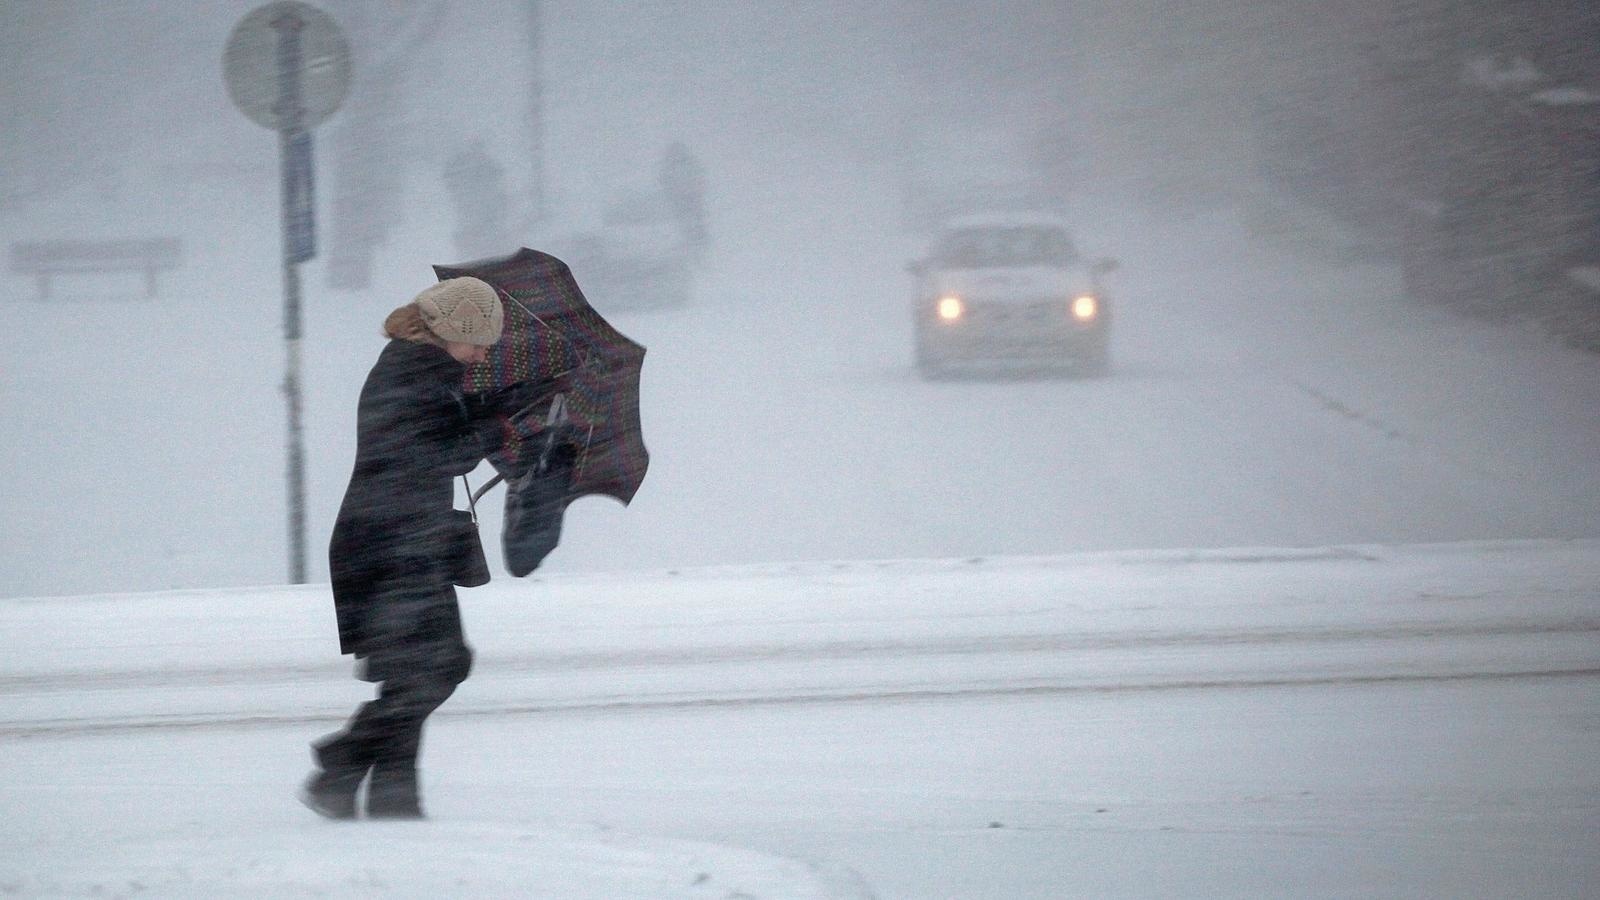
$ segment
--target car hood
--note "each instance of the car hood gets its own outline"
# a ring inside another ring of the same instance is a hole
[[[1094,290],[1093,280],[1085,267],[1037,267],[963,269],[937,269],[931,272],[934,290],[942,294],[954,294],[971,300],[1031,300],[1049,297],[1062,297]]]

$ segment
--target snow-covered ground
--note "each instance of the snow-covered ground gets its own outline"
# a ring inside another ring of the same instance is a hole
[[[1270,548],[744,566],[611,576],[548,575],[462,592],[477,671],[432,721],[423,764],[429,823],[325,823],[298,805],[292,793],[309,765],[305,742],[332,728],[369,692],[334,655],[326,589],[316,586],[11,600],[0,607],[0,632],[9,636],[0,682],[0,890],[24,896],[410,896],[972,898],[1203,896],[1588,897],[1600,882],[1592,840],[1600,821],[1600,771],[1591,752],[1600,718],[1600,542],[1589,540]]]
[[[615,189],[645,180],[662,146],[686,139],[709,168],[713,249],[687,308],[604,313],[647,348],[642,409],[653,467],[632,507],[589,498],[569,509],[563,543],[537,577],[465,592],[478,669],[431,725],[424,767],[431,822],[330,825],[292,799],[309,763],[305,745],[367,695],[336,654],[326,584],[287,587],[276,142],[229,107],[216,66],[228,28],[255,0],[193,8],[154,1],[74,10],[67,42],[32,35],[27,56],[53,97],[116,97],[68,143],[101,147],[114,175],[0,206],[0,240],[178,235],[185,259],[150,300],[132,274],[66,276],[43,303],[32,278],[0,272],[0,301],[13,327],[0,387],[0,895],[1044,898],[1086,896],[1586,897],[1599,892],[1600,772],[1592,751],[1600,724],[1600,358],[1405,302],[1395,270],[1296,254],[1243,209],[1173,209],[1098,179],[1072,212],[1086,250],[1115,256],[1113,373],[1101,379],[918,380],[911,364],[908,261],[917,251],[897,196],[913,83],[879,30],[732,1],[688,17],[675,4],[549,4],[549,168],[561,228],[584,229]],[[463,135],[481,136],[519,173],[521,48],[494,4],[454,4],[451,33],[423,46],[403,141],[405,194],[366,291],[328,289],[323,257],[304,265],[306,430],[313,582],[353,454],[353,406],[386,313],[431,280],[429,263],[457,261],[438,167]],[[317,133],[323,211],[337,187],[328,153],[337,119]]]

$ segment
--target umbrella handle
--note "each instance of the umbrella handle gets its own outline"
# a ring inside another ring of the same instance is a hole
[[[491,489],[504,480],[503,475],[496,473],[489,481],[472,493],[471,498],[471,502],[475,504],[479,500]]]

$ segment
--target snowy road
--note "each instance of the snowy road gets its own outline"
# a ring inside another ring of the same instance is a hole
[[[888,226],[891,211],[869,206],[861,217],[820,233],[796,233],[797,223],[754,220],[706,275],[690,308],[612,314],[619,327],[648,347],[642,408],[652,470],[631,508],[596,498],[577,502],[549,571],[572,573],[781,561],[1059,553],[1101,550],[1594,537],[1600,530],[1600,360],[1517,331],[1457,320],[1401,301],[1395,272],[1384,267],[1330,266],[1269,249],[1222,214],[1197,224],[1109,211],[1084,243],[1119,256],[1112,375],[1088,380],[1008,379],[922,383],[913,372],[905,261],[913,249]],[[16,595],[273,583],[284,579],[278,370],[234,364],[270,343],[272,311],[197,304],[186,312],[223,337],[197,344],[179,361],[155,363],[141,350],[146,334],[92,348],[101,366],[63,371],[58,362],[71,348],[42,339],[20,350],[0,398],[15,427],[0,456],[18,474],[0,497],[3,591]],[[307,427],[312,574],[325,578],[324,545],[352,457],[350,409],[375,349],[372,324],[417,280],[411,262],[367,297],[309,307]],[[104,306],[37,307],[52,334],[92,334]],[[184,275],[201,298],[207,283],[243,278],[222,259]],[[812,202],[853,189],[848,181],[810,183]],[[779,248],[799,245],[824,264],[804,271]],[[500,503],[489,504],[486,540],[497,541]],[[216,446],[200,463],[173,448]],[[120,435],[112,445],[93,437],[94,428]]]
[[[555,576],[467,591],[467,621],[479,668],[431,725],[425,768],[438,846],[528,839],[588,849],[603,872],[619,871],[594,834],[633,834],[809,861],[757,896],[859,896],[863,881],[878,898],[1131,896],[1585,896],[1600,877],[1590,841],[1600,818],[1600,773],[1589,753],[1600,718],[1600,589],[1592,540],[1175,552],[741,567],[634,576]],[[0,627],[35,637],[0,666],[0,806],[16,811],[0,829],[0,847],[29,848],[0,877],[26,895],[109,881],[70,862],[70,848],[98,841],[134,854],[148,829],[193,843],[197,868],[231,884],[208,860],[259,827],[271,865],[322,826],[291,801],[307,738],[331,727],[367,690],[329,660],[325,597],[316,588],[20,600],[0,608]],[[404,863],[380,857],[369,869],[389,887]],[[445,883],[468,870],[445,858],[426,870]],[[719,858],[722,872],[770,872]],[[340,860],[314,856],[337,883]],[[268,894],[297,895],[287,875]]]
[[[661,565],[868,556],[943,556],[1163,547],[1320,546],[1332,543],[1594,536],[1600,521],[1600,361],[1520,333],[1457,320],[1400,301],[1397,273],[1384,267],[1328,266],[1267,249],[1223,220],[1190,226],[1152,216],[1148,223],[1108,216],[1093,244],[1125,259],[1115,281],[1114,371],[1104,380],[1005,379],[923,383],[911,368],[907,282],[887,248],[853,232],[813,248],[850,277],[820,295],[782,290],[782,279],[750,265],[707,287],[707,304],[671,316],[627,317],[627,328],[650,346],[646,425],[658,449],[651,485],[626,512],[601,503],[573,509],[579,527],[560,564],[602,567],[623,547]]]

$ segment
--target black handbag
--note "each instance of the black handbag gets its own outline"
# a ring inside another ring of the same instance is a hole
[[[513,576],[523,577],[535,570],[559,542],[573,471],[571,455],[558,453],[543,458],[523,476],[508,483],[505,513],[502,530],[502,549],[506,568]]]
[[[491,577],[480,535],[475,510],[475,502],[469,482],[463,474],[462,479],[465,485],[469,503],[469,510],[450,510],[447,555],[453,584],[464,587],[476,587],[489,583]]]

